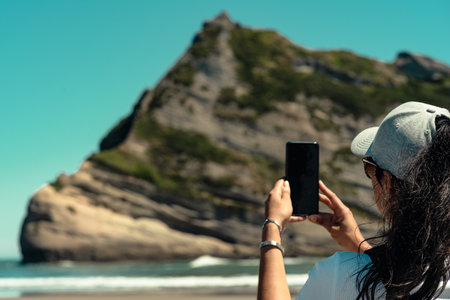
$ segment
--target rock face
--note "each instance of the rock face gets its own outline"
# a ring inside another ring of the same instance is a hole
[[[349,144],[357,132],[380,121],[381,115],[392,106],[403,101],[426,98],[437,105],[450,106],[449,77],[444,72],[439,82],[429,83],[403,72],[392,65],[360,57],[348,51],[311,51],[295,45],[274,31],[245,28],[232,22],[226,13],[204,23],[202,30],[196,35],[190,48],[153,89],[144,91],[130,115],[115,126],[101,141],[99,152],[92,155],[74,175],[61,175],[52,183],[43,187],[30,200],[20,239],[24,262],[68,260],[90,261],[145,260],[193,258],[205,254],[223,257],[257,257],[264,201],[275,180],[284,174],[284,147],[287,140],[314,140],[320,143],[321,176],[354,211],[358,221],[365,224],[362,229],[367,236],[375,234],[378,223],[378,214],[372,199],[372,192],[358,159],[349,154]],[[326,255],[339,249],[322,228],[307,222],[289,227],[283,238],[288,255]]]
[[[406,52],[399,53],[395,62],[395,66],[404,72],[409,76],[413,78],[421,80],[434,81],[440,80],[441,78],[446,76],[450,76],[450,67],[436,61],[428,57],[414,54]]]

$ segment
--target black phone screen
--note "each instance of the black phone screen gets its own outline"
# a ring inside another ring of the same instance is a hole
[[[286,144],[286,167],[285,171],[286,179],[289,181],[291,190],[291,197],[293,208],[293,215],[309,215],[318,213],[318,191],[319,169],[319,144],[316,142],[293,142],[291,141]]]

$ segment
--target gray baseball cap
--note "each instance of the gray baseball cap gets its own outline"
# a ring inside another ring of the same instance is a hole
[[[431,142],[436,131],[435,121],[437,117],[444,116],[450,118],[450,114],[447,109],[419,102],[406,102],[397,107],[388,114],[381,123],[379,127],[372,127],[365,130],[358,134],[351,143],[351,151],[358,156],[369,156],[383,169],[388,171],[398,178],[404,179],[402,169],[406,162],[410,159],[423,148]]]

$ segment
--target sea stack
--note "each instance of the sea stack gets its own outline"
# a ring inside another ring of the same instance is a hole
[[[379,122],[379,118],[392,106],[404,101],[425,97],[449,108],[448,73],[433,81],[415,76],[402,67],[359,56],[347,50],[314,51],[295,44],[275,31],[249,28],[236,23],[224,12],[203,24],[189,48],[152,89],[143,91],[129,115],[114,126],[101,141],[99,151],[91,155],[75,174],[63,174],[34,194],[29,202],[20,237],[23,262],[46,262],[62,260],[97,261],[188,259],[204,255],[238,258],[257,257],[265,199],[275,180],[284,174],[285,143],[289,140],[318,141],[320,145],[320,176],[353,210],[367,236],[377,232],[378,216],[369,184],[358,159],[351,155],[349,145],[356,132]],[[310,255],[327,255],[339,249],[325,230],[308,222],[288,227],[283,240],[287,256]]]

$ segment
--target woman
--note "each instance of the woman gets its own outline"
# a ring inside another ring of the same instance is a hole
[[[419,102],[409,102],[401,105],[389,113],[379,126],[364,130],[352,142],[351,149],[353,153],[362,157],[366,174],[371,181],[376,204],[385,222],[385,227],[380,237],[381,243],[375,248],[363,237],[351,212],[323,182],[319,181],[319,200],[334,212],[308,216],[309,221],[324,227],[336,242],[347,251],[339,252],[319,263],[308,273],[309,277],[296,299],[450,299],[450,293],[445,288],[450,272],[450,114],[448,110]],[[258,299],[291,299],[287,283],[282,254],[281,235],[288,223],[304,221],[307,217],[292,217],[289,182],[280,179],[276,183],[266,202],[266,220],[263,226],[258,294]]]

